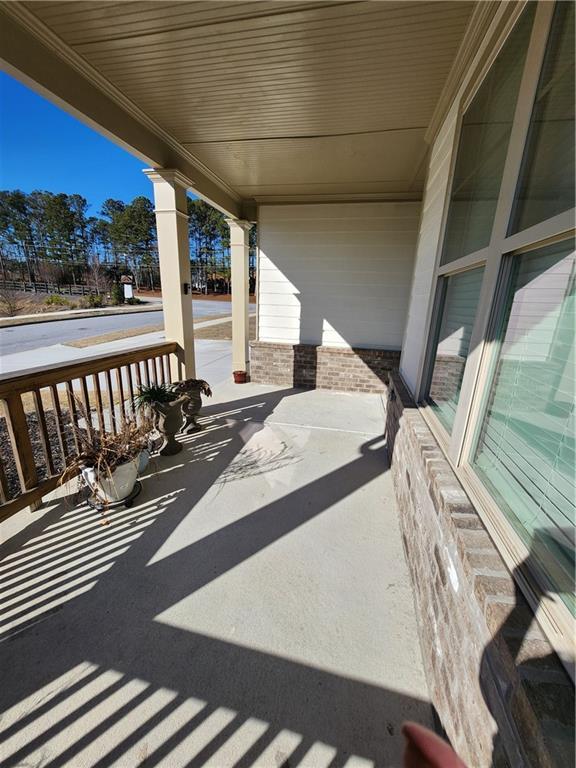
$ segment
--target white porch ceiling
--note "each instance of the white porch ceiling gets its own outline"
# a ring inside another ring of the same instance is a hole
[[[290,1],[228,2],[213,0],[206,2],[27,2],[29,11],[241,197],[251,199],[281,199],[305,196],[418,196],[422,189],[427,147],[424,137],[475,4],[456,0],[445,2],[313,2]]]

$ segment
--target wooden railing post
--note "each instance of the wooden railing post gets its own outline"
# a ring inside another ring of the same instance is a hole
[[[22,492],[29,490],[37,485],[38,480],[35,460],[29,433],[27,420],[25,415],[21,395],[8,395],[4,400],[4,406],[8,430]]]

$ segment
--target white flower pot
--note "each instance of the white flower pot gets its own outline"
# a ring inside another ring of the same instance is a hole
[[[105,502],[114,502],[122,500],[129,496],[133,489],[137,478],[140,457],[136,458],[117,467],[109,477],[103,475],[97,478],[94,468],[86,468],[82,470],[82,475],[90,488],[98,498]]]

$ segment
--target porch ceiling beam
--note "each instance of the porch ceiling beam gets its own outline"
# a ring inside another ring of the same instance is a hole
[[[33,23],[19,3],[1,3],[0,8],[0,67],[27,85],[153,167],[176,169],[193,182],[192,190],[229,216],[239,217],[243,215],[241,198],[198,161],[172,137],[127,99],[55,36],[51,40],[49,29],[30,29]]]

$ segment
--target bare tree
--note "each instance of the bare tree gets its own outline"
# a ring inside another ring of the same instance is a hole
[[[4,288],[0,288],[0,314],[10,317],[15,316],[25,307],[26,297],[16,291],[11,290]]]
[[[110,288],[111,282],[106,268],[100,261],[97,254],[93,254],[89,260],[88,265],[88,270],[87,281],[90,288],[98,295],[106,294]]]

